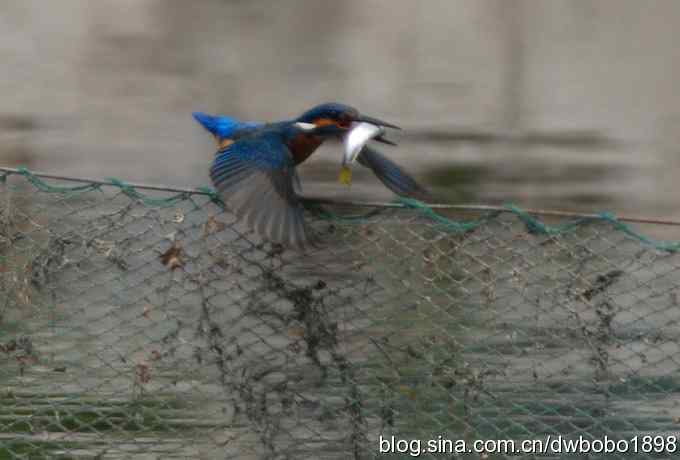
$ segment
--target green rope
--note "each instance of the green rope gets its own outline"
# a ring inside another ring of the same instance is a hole
[[[41,191],[49,193],[62,193],[67,194],[82,193],[96,190],[100,188],[100,184],[87,184],[75,186],[54,186],[46,183],[40,178],[36,176],[28,169],[20,166],[21,167],[17,167],[17,172],[28,180],[34,186]],[[9,173],[5,174],[9,176]]]
[[[141,193],[133,186],[117,178],[110,177],[105,179],[110,182],[114,186],[119,188],[123,194],[133,199],[138,200],[145,204],[145,205],[159,207],[167,207],[189,198],[189,194],[184,192],[176,194],[166,198],[154,197]]]
[[[413,199],[404,197],[400,197],[396,200],[405,206],[405,208],[413,209],[417,210],[426,217],[437,223],[439,227],[454,233],[466,233],[474,230],[481,226],[485,223],[499,215],[502,211],[494,211],[488,212],[478,219],[463,221],[457,221],[449,219],[433,210],[430,206],[420,201]]]
[[[42,192],[51,193],[61,193],[71,195],[93,191],[101,189],[104,184],[98,183],[92,183],[74,186],[57,186],[49,184],[24,167],[21,166],[16,168],[16,172],[5,171],[0,178],[0,183],[4,183],[9,175],[14,174],[18,174],[24,177],[35,187]],[[133,186],[117,178],[107,178],[111,185],[120,189],[122,193],[131,198],[140,201],[146,205],[162,207],[169,206],[186,199],[189,198],[189,194],[184,192],[165,198],[154,197],[141,193]]]
[[[636,231],[629,225],[617,219],[613,214],[604,212],[599,215],[600,219],[609,223],[617,230],[622,232],[643,243],[654,247],[659,250],[669,252],[674,252],[680,250],[680,241],[659,241],[649,238],[642,234]]]
[[[599,218],[585,217],[577,219],[561,224],[553,226],[544,223],[523,210],[517,207],[512,202],[504,205],[505,208],[517,216],[525,225],[529,233],[546,235],[551,236],[557,236],[572,230],[580,226],[600,219]]]
[[[528,213],[509,202],[504,208],[518,217],[525,225],[529,233],[550,236],[555,236],[563,234],[583,225],[597,221],[607,222],[614,228],[643,243],[651,246],[658,250],[669,252],[674,252],[680,250],[680,241],[657,241],[637,232],[629,225],[617,219],[613,213],[605,212],[600,213],[595,217],[585,217],[576,219],[557,225],[551,226],[532,216]],[[490,212],[478,219],[469,221],[453,221],[437,213],[425,203],[412,199],[400,197],[399,201],[406,207],[417,210],[427,217],[441,224],[445,228],[455,232],[463,232],[473,230],[497,215],[500,211]]]
[[[216,191],[209,187],[203,186],[198,188],[197,187],[197,191],[204,193],[209,197],[212,202],[223,208],[226,206],[224,202]]]
[[[649,238],[635,230],[629,225],[616,218],[615,214],[604,212],[594,217],[585,217],[576,219],[557,225],[548,225],[512,203],[504,205],[504,210],[513,213],[526,227],[528,232],[532,234],[555,236],[568,232],[580,226],[597,221],[607,222],[615,229],[643,243],[661,251],[674,252],[680,250],[680,241],[659,241]],[[503,210],[489,211],[477,219],[459,221],[450,219],[438,213],[426,204],[414,199],[399,197],[396,201],[405,208],[416,210],[429,219],[442,229],[456,233],[464,233],[474,230],[489,221],[497,217]],[[56,186],[48,184],[25,167],[18,167],[16,171],[5,171],[0,176],[0,183],[5,183],[9,175],[16,173],[24,177],[35,187],[42,192],[53,193],[76,194],[97,190],[104,184],[95,183],[73,186]],[[117,178],[108,178],[109,185],[119,188],[123,194],[146,205],[162,207],[173,205],[190,197],[191,192],[181,192],[166,198],[154,197],[141,193],[133,186]],[[305,200],[305,207],[321,219],[352,223],[362,223],[381,212],[380,208],[367,213],[358,215],[342,215],[334,213],[316,203]],[[208,187],[200,187],[196,191],[207,195],[211,201],[224,208],[225,204],[216,191]]]

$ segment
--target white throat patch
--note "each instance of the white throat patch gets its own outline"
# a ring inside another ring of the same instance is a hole
[[[301,129],[305,131],[310,131],[316,128],[316,125],[311,123],[300,122],[296,122],[295,125],[296,127]]]

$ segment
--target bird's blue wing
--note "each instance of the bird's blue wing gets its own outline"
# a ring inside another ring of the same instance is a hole
[[[193,112],[192,114],[195,120],[215,136],[222,139],[230,139],[235,137],[240,130],[255,128],[262,126],[262,123],[254,122],[244,122],[235,118],[219,115],[212,115],[201,112]]]
[[[281,140],[275,137],[258,136],[240,140],[219,152],[210,170],[211,178],[221,197],[230,209],[242,220],[246,221],[251,228],[270,241],[296,247],[303,247],[310,241],[304,223],[303,208],[294,190],[294,183],[297,179],[292,156]]]
[[[413,198],[423,201],[430,201],[431,195],[429,191],[419,184],[396,164],[377,151],[366,145],[356,160],[362,165],[372,170],[382,183],[397,195]]]

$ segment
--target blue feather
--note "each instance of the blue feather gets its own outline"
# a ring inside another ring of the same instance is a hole
[[[355,109],[346,105],[338,103],[326,103],[317,106],[305,112],[295,120],[302,122],[313,123],[316,119],[325,118],[335,119],[344,114],[349,113],[356,113]]]
[[[262,126],[262,123],[256,122],[243,122],[235,118],[218,115],[212,115],[201,112],[193,112],[192,114],[195,120],[200,123],[203,127],[214,135],[219,138],[233,138],[239,130],[252,128]]]

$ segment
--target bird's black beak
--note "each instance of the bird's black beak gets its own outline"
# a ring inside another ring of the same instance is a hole
[[[308,134],[324,137],[342,136],[352,129],[351,127],[343,127],[338,125],[330,124],[329,125],[325,125],[314,128],[308,131]],[[355,123],[359,122],[359,120],[378,126],[384,126],[391,127],[395,129],[401,129],[393,125],[372,117],[359,117]],[[372,139],[378,142],[392,146],[397,146],[397,143],[386,138],[384,134],[382,134]]]
[[[378,126],[382,126],[399,130],[401,130],[401,128],[395,125],[370,116],[360,115],[361,116],[357,117],[355,121],[362,122],[370,123]]]
[[[393,146],[397,146],[398,144],[384,137],[384,135],[380,135],[380,136],[374,138],[373,140],[374,140],[377,142],[381,142],[381,143]]]

